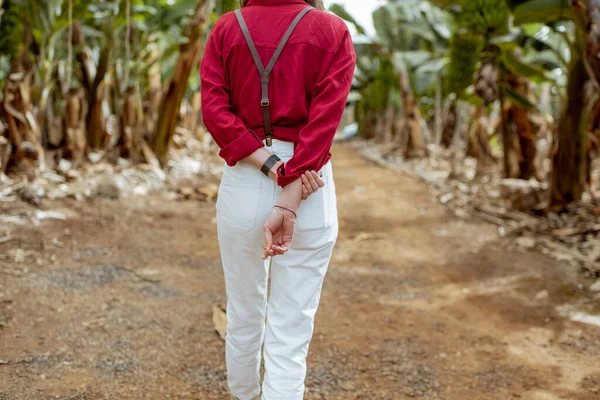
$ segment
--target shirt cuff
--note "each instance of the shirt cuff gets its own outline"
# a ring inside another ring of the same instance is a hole
[[[277,182],[280,187],[284,187],[300,178],[301,174],[297,173],[293,174],[289,174],[286,170],[285,175],[282,175],[281,170],[278,170],[278,175]],[[285,171],[285,167],[284,165],[284,169]]]
[[[219,153],[219,154],[226,162],[228,166],[235,166],[237,162],[247,157],[260,148],[265,146],[262,141],[252,130],[247,130],[236,139],[222,148]]]

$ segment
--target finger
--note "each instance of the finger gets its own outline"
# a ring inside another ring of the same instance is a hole
[[[312,174],[308,174],[307,178],[314,192],[315,191],[319,189],[319,185],[318,184],[314,178]]]
[[[265,260],[267,258],[268,254],[268,252],[266,247],[265,245],[262,249],[261,254],[261,259]]]
[[[273,237],[272,232],[270,228],[266,223],[264,229],[265,243],[265,247],[263,248],[262,259],[266,259],[268,255],[268,250],[272,248],[273,242]]]
[[[305,186],[303,184],[302,189],[302,199],[305,200],[307,199],[309,195],[307,190]]]
[[[286,251],[287,253],[287,248],[286,248],[282,246],[275,246],[274,245],[273,250],[276,256],[277,255],[283,255]]]
[[[275,246],[278,250],[279,251],[283,253],[287,252],[289,249],[289,247],[284,244],[282,245],[277,245]]]
[[[311,195],[313,191],[312,185],[310,183],[308,176],[310,175],[306,173],[301,175],[301,179],[304,187],[306,188],[308,196],[309,195]]]
[[[324,187],[325,183],[318,174],[317,172],[313,171],[311,171],[311,175],[312,174],[314,178],[317,183],[321,188]]]

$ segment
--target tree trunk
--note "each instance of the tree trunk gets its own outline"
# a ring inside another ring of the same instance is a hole
[[[566,98],[558,125],[558,135],[557,148],[553,158],[553,165],[550,202],[550,209],[554,211],[562,211],[568,204],[581,198],[585,188],[587,165],[586,122],[584,117],[585,101],[583,94],[588,77],[584,61],[586,43],[583,32],[577,29],[575,43],[571,50],[571,60],[569,66]]]
[[[458,119],[457,110],[457,105],[456,101],[452,100],[447,104],[443,113],[443,121],[441,137],[440,142],[441,146],[445,148],[449,148],[454,138],[455,133],[457,126]]]
[[[6,126],[0,121],[0,175],[4,173],[8,164],[12,150],[12,146],[8,140],[5,136]]]
[[[202,93],[198,92],[193,95],[192,104],[192,112],[193,118],[192,116],[193,126],[193,132],[195,135],[199,134],[199,129],[201,118],[201,94]]]
[[[359,133],[361,138],[368,139],[375,139],[375,111],[366,111],[360,118],[357,118],[359,125]]]
[[[162,92],[160,66],[158,60],[160,53],[158,46],[152,44],[148,50],[151,55],[150,60],[153,64],[148,70],[147,75],[148,87],[145,101],[144,102],[144,121],[143,119],[144,129],[143,136],[146,141],[151,139],[156,129],[156,122],[158,118]]]
[[[400,85],[402,94],[404,115],[403,114],[404,126],[408,131],[408,136],[406,145],[404,151],[404,156],[409,157],[417,157],[424,156],[426,152],[426,144],[420,122],[422,118],[422,116],[409,82],[408,76],[405,71],[402,70],[400,74]]]
[[[529,118],[529,110],[502,96],[502,125],[504,153],[504,174],[506,178],[515,178],[528,180],[532,177],[536,176],[535,159],[536,155],[536,136],[531,122]],[[504,76],[504,81],[517,93],[521,96],[528,99],[530,98],[530,92],[529,81],[514,75],[509,74]]]
[[[588,129],[590,136],[590,148],[598,153],[600,149],[600,96],[596,96],[594,104],[590,107],[589,118],[589,129]]]
[[[600,0],[588,0],[587,5],[587,9],[588,13],[587,17],[588,21],[588,25],[586,34],[587,38],[587,60],[589,72],[596,85],[596,89],[600,90]]]
[[[173,75],[162,98],[160,110],[161,110],[156,126],[156,131],[152,143],[152,148],[163,165],[166,163],[170,144],[177,124],[180,106],[187,87],[188,80],[192,69],[198,62],[202,44],[202,39],[206,21],[209,11],[212,6],[212,0],[198,0],[194,16],[185,29],[184,36],[188,39],[187,43],[181,46],[179,56],[175,66]]]
[[[85,155],[86,145],[86,134],[84,98],[83,89],[80,88],[76,89],[71,89],[67,94],[65,102],[65,126],[66,136],[65,145],[66,151],[64,156],[73,160],[73,166],[76,167],[82,163]]]
[[[140,132],[141,117],[139,114],[141,105],[140,104],[140,95],[134,87],[130,87],[124,92],[121,126],[121,137],[122,143],[121,152],[121,156],[125,157],[129,157],[135,160],[141,156],[142,146],[142,138]]]
[[[514,135],[512,128],[513,122],[511,119],[511,104],[508,102],[503,93],[500,93],[500,113],[501,119],[499,127],[502,135],[503,153],[503,164],[504,176],[508,178],[515,178],[518,174],[518,162],[520,150],[515,144]]]
[[[468,137],[467,155],[477,159],[477,167],[478,171],[482,171],[489,165],[495,161],[491,150],[490,139],[487,128],[487,119],[485,106],[482,105],[477,107],[473,116],[473,120]]]
[[[13,149],[15,163],[17,167],[27,173],[28,179],[33,179],[36,175],[38,169],[44,170],[44,163],[43,150],[40,141],[41,137],[41,133],[33,114],[33,108],[30,101],[31,83],[31,74],[22,72],[12,72],[9,76],[4,85],[4,95],[2,107],[2,112],[8,126],[8,138]]]
[[[383,118],[383,127],[384,143],[388,145],[392,143],[393,139],[394,129],[393,127],[394,123],[394,114],[395,114],[393,105],[389,104],[384,113]]]
[[[439,146],[442,140],[443,128],[443,115],[442,92],[442,75],[440,71],[436,75],[435,101],[435,130],[434,134],[435,140],[435,144]]]
[[[87,139],[88,143],[91,148],[102,148],[105,138],[105,133],[101,107],[102,100],[98,89],[103,81],[109,67],[112,47],[112,43],[107,39],[103,48],[101,49],[97,68],[93,60],[91,51],[85,42],[85,38],[82,29],[77,21],[73,25],[73,29],[72,44],[78,48],[77,58],[81,66],[82,72],[82,80],[86,93],[88,108],[86,117],[87,133]]]

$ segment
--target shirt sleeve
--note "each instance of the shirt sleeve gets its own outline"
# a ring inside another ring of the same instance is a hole
[[[307,124],[299,133],[299,139],[294,151],[294,155],[285,165],[284,174],[279,173],[278,184],[283,187],[295,181],[306,171],[310,170],[319,171],[328,160],[334,136],[339,126],[347,101],[352,82],[355,69],[356,59],[354,48],[350,34],[346,31],[339,47],[330,64],[326,66],[325,73],[321,73],[315,89],[309,111],[309,119]]]
[[[250,155],[255,151],[263,146],[262,140],[251,130],[247,128],[242,120],[233,113],[223,57],[220,35],[217,22],[210,35],[206,45],[200,68],[202,110],[203,122],[220,149],[219,155],[225,160],[228,165],[233,166],[240,160]]]

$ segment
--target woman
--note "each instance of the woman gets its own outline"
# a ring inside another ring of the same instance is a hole
[[[323,281],[338,232],[336,198],[330,158],[330,148],[345,106],[355,67],[355,57],[350,35],[342,20],[323,11],[321,0],[242,0],[242,10],[222,16],[211,31],[201,66],[203,116],[205,124],[220,148],[220,155],[226,160],[217,203],[217,227],[228,300],[227,317],[226,359],[229,389],[234,399],[249,400],[261,396],[260,377],[261,349],[264,343],[265,378],[262,387],[262,400],[298,400],[303,398],[307,355]]]

